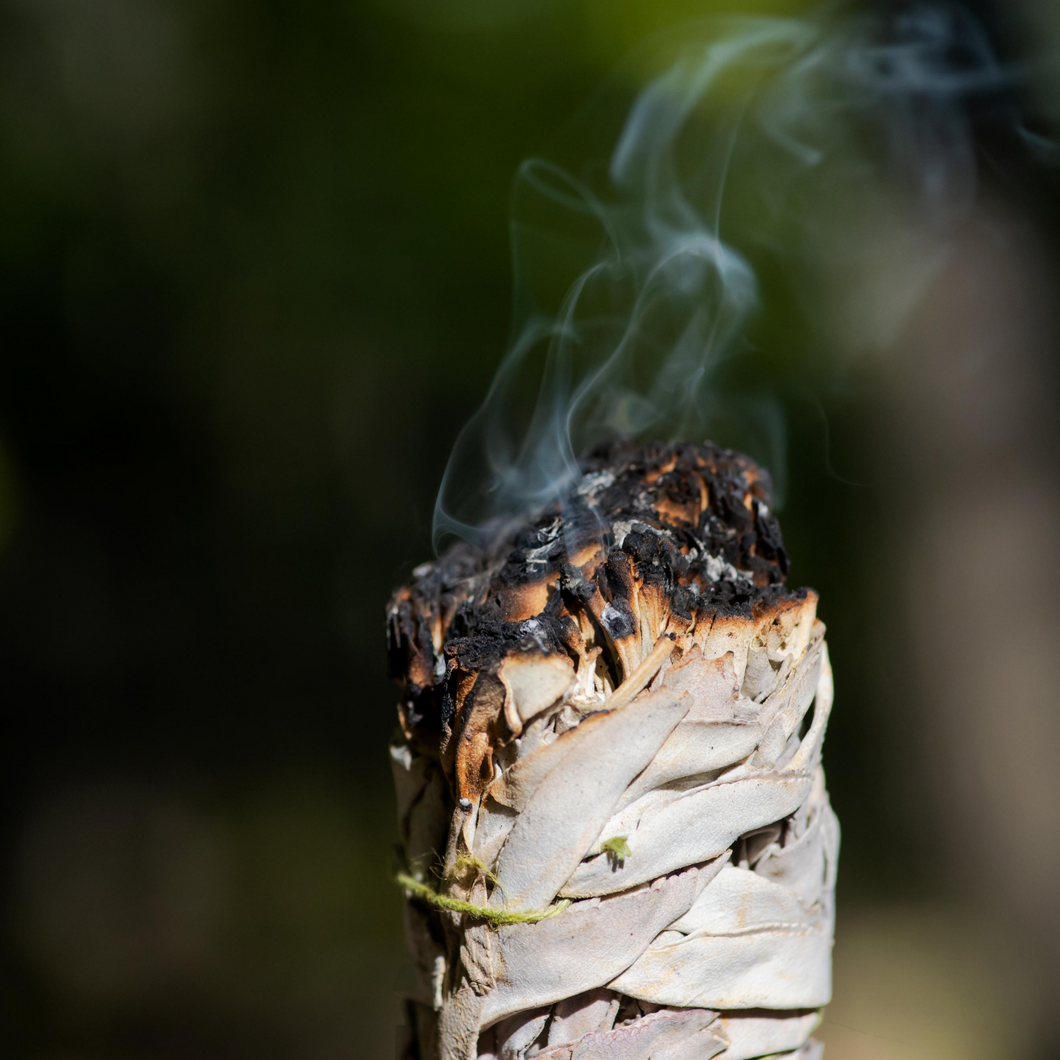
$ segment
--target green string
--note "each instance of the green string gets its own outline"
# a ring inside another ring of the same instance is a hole
[[[398,873],[395,882],[412,895],[426,902],[434,908],[465,914],[486,921],[492,928],[510,924],[533,923],[552,917],[562,912],[571,904],[570,900],[563,900],[546,910],[528,911],[511,911],[488,908],[440,894],[429,886],[404,873]]]

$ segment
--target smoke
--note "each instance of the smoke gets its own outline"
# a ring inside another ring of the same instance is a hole
[[[885,16],[856,13],[822,19],[740,19],[683,28],[673,42],[655,45],[657,72],[624,111],[614,104],[630,78],[620,75],[572,123],[547,157],[526,160],[513,183],[511,228],[514,283],[512,339],[483,404],[458,437],[439,492],[434,519],[435,541],[450,533],[485,545],[509,523],[563,497],[578,474],[578,455],[616,436],[700,440],[735,413],[777,439],[779,418],[767,394],[754,410],[739,406],[721,382],[727,363],[747,348],[747,326],[760,303],[756,264],[784,268],[809,320],[821,315],[822,291],[844,291],[840,342],[851,351],[887,342],[944,261],[950,240],[976,200],[976,101],[1003,99],[1010,82],[978,24],[961,8],[924,4]],[[895,281],[885,301],[861,276],[890,262]]]

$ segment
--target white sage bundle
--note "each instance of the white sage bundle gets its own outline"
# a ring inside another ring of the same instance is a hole
[[[402,683],[401,738],[392,749],[403,851],[407,938],[414,967],[406,1057],[422,1060],[739,1060],[767,1056],[815,1059],[822,1050],[810,1037],[830,994],[834,882],[839,836],[819,760],[832,697],[831,675],[814,593],[784,589],[787,562],[763,473],[744,457],[708,446],[634,448],[617,444],[591,458],[570,500],[488,554],[463,545],[423,568],[390,605],[391,668]]]

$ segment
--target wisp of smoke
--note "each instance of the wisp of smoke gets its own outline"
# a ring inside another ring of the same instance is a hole
[[[883,203],[900,202],[910,241],[905,296],[865,318],[864,343],[895,327],[944,255],[946,244],[975,201],[976,163],[968,101],[1002,89],[1007,79],[978,24],[960,8],[926,4],[884,17],[857,13],[830,20],[742,19],[682,30],[680,44],[668,49],[666,65],[634,99],[617,131],[610,128],[606,101],[574,122],[565,148],[572,161],[532,158],[521,166],[513,188],[512,244],[515,283],[513,338],[483,403],[457,439],[438,497],[434,521],[435,540],[452,533],[486,546],[510,523],[562,498],[578,475],[578,455],[611,437],[703,438],[725,402],[716,384],[720,368],[740,349],[745,326],[759,299],[751,253],[770,253],[796,266],[797,288],[811,292],[816,277],[856,269]]]

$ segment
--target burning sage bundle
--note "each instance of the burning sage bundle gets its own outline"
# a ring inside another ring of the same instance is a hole
[[[787,560],[764,473],[745,457],[707,445],[637,448],[623,442],[593,454],[567,500],[489,552],[460,543],[438,561],[421,567],[390,604],[388,637],[392,671],[402,684],[401,736],[391,751],[398,793],[408,943],[415,971],[410,1000],[408,1058],[445,1060],[734,1060],[777,1055],[808,1060],[821,1054],[810,1035],[829,996],[838,825],[829,805],[819,758],[832,699],[831,674],[814,592],[784,588]]]

